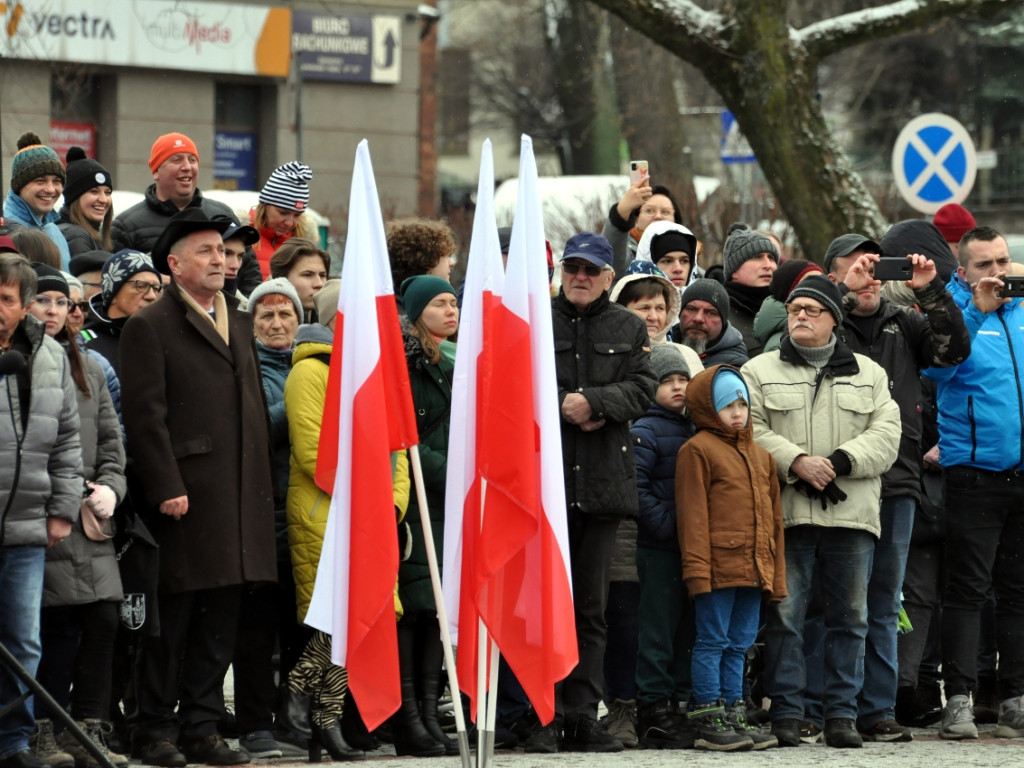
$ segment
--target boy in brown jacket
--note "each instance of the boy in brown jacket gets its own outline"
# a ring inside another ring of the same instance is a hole
[[[749,417],[749,392],[738,370],[728,365],[716,365],[695,376],[686,392],[691,418],[698,431],[680,450],[677,460],[676,484],[678,528],[683,561],[683,576],[695,606],[697,637],[692,656],[693,705],[689,716],[698,729],[695,747],[725,751],[777,746],[777,739],[746,723],[743,696],[743,670],[746,651],[755,642],[763,591],[776,602],[785,596],[782,518],[779,481],[773,456],[754,442]]]

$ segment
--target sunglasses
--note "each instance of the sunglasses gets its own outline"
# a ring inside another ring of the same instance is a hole
[[[90,306],[88,301],[83,301],[79,302],[73,302],[69,304],[69,312],[79,311],[83,313],[83,314],[88,312]]]
[[[591,278],[599,276],[604,268],[589,264],[570,263],[562,262],[562,269],[564,273],[572,275],[578,274],[582,268],[586,275]]]

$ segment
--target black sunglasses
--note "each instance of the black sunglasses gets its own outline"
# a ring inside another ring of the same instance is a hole
[[[566,273],[572,275],[577,274],[580,270],[582,268],[588,277],[596,277],[600,275],[603,270],[601,267],[589,264],[570,263],[562,262],[562,270]]]
[[[90,305],[88,301],[83,301],[79,302],[73,302],[69,304],[69,311],[80,310],[83,314],[87,314],[90,308]]]

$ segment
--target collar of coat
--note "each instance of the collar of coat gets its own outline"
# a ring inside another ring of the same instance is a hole
[[[572,317],[594,316],[599,314],[606,309],[610,302],[609,291],[605,291],[587,307],[586,311],[582,312],[565,296],[564,292],[561,288],[558,294],[554,300],[554,306],[561,312]]]
[[[835,348],[831,357],[822,370],[826,374],[832,377],[854,375],[859,372],[859,366],[851,349],[837,336]],[[795,349],[788,335],[783,338],[780,347],[780,360],[787,363],[804,366],[811,367]]]

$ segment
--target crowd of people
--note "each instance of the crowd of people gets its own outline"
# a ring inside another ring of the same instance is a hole
[[[879,242],[857,233],[840,234],[817,260],[784,259],[779,239],[737,223],[730,228],[720,268],[700,263],[703,248],[670,191],[642,177],[609,212],[602,235],[583,231],[565,243],[552,310],[578,664],[557,687],[555,720],[540,723],[507,664],[499,670],[497,744],[537,753],[618,751],[625,748],[755,750],[823,741],[832,748],[912,740],[911,727],[939,722],[943,739],[977,738],[977,722],[995,722],[997,737],[1024,737],[1024,398],[1016,353],[1024,342],[1021,300],[999,294],[1012,265],[1004,237],[957,206],[893,226]],[[163,134],[152,145],[145,200],[113,217],[111,173],[76,147],[63,160],[29,132],[17,142],[0,246],[0,640],[113,763],[236,765],[267,758],[358,760],[387,740],[399,755],[439,756],[459,753],[439,706],[446,691],[440,630],[427,564],[427,545],[405,451],[393,455],[393,496],[401,559],[395,594],[402,706],[382,728],[367,732],[343,668],[331,663],[331,636],[304,625],[327,527],[330,497],[316,482],[316,462],[340,290],[308,213],[312,169],[295,160],[272,171],[247,218],[204,196],[197,186],[199,150],[183,133]],[[400,219],[388,223],[387,240],[416,415],[429,516],[440,560],[453,373],[461,294],[450,282],[456,240],[442,220]],[[0,767],[96,768],[99,764],[41,698],[16,701],[25,686],[0,664]],[[904,259],[910,279],[882,282],[873,276],[881,257]],[[235,711],[226,709],[222,688],[233,665]]]

